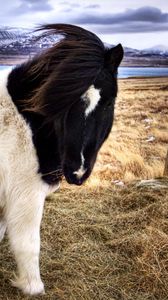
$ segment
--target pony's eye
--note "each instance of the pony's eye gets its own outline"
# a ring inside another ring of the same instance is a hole
[[[114,102],[113,98],[107,98],[109,99],[105,99],[99,104],[101,105],[105,108],[108,108],[112,106]]]
[[[106,103],[106,107],[112,107],[114,103],[114,99],[113,98],[109,98],[111,99],[108,99]]]
[[[106,107],[111,107],[112,105],[112,101],[110,101],[112,100],[108,101],[106,105],[108,106]]]
[[[104,102],[103,110],[106,111],[110,111],[114,109],[114,98],[109,98],[111,99],[106,100],[105,104]]]
[[[112,107],[113,106],[115,101],[115,97],[110,97],[107,101],[106,103],[107,107]]]

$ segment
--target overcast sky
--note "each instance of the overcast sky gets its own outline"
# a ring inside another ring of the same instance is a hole
[[[149,47],[160,44],[168,46],[168,0],[85,0],[12,0],[0,0],[0,26],[12,26],[25,27],[27,28],[46,23],[67,23],[76,24],[84,27],[96,33],[105,42],[112,44],[116,44],[120,42],[125,46],[140,49]]]

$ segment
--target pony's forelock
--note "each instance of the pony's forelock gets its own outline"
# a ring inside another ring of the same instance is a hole
[[[38,38],[43,38],[52,35],[61,35],[63,38],[59,40],[56,44],[42,53],[31,62],[27,73],[31,80],[41,77],[40,85],[34,90],[33,94],[28,101],[25,101],[25,109],[35,111],[45,115],[47,117],[51,118],[62,111],[70,105],[79,100],[89,87],[95,80],[97,76],[102,70],[104,63],[104,55],[105,49],[104,45],[101,41],[95,34],[77,26],[64,24],[50,24],[39,27],[38,30],[43,31]]]

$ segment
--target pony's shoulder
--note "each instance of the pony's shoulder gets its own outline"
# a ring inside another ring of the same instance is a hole
[[[6,134],[7,131],[9,136],[12,138],[14,144],[14,137],[16,141],[16,143],[21,142],[26,140],[28,144],[31,144],[32,134],[30,127],[27,123],[25,119],[23,117],[19,112],[17,108],[13,102],[8,90],[7,86],[8,84],[8,78],[11,71],[11,69],[7,69],[7,70],[0,71],[0,134],[2,139],[2,133]]]

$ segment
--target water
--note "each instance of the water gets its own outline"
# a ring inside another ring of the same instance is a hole
[[[168,76],[168,67],[164,68],[150,67],[121,67],[119,68],[118,77],[121,78],[138,77],[153,77]],[[0,66],[0,70],[6,69],[7,68],[11,68],[11,66]]]
[[[163,76],[161,77],[168,76],[168,67],[164,68],[150,67],[120,67],[118,73],[118,77],[121,78],[138,77],[158,77]]]
[[[0,64],[0,71],[3,70],[7,69],[11,69],[13,67],[11,66],[6,66],[8,65],[3,66],[5,65],[1,66]]]

